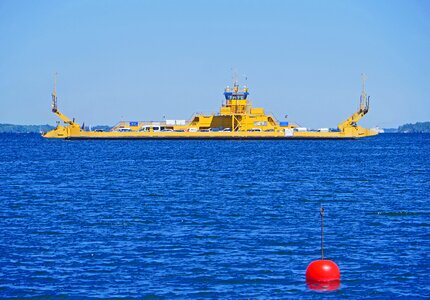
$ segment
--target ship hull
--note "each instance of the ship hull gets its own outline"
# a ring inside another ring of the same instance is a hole
[[[377,132],[359,127],[359,126],[352,128],[347,131],[331,131],[327,132],[309,131],[280,130],[276,131],[214,131],[204,132],[200,131],[196,132],[184,131],[131,131],[127,132],[111,131],[107,132],[87,131],[75,126],[58,126],[57,128],[43,135],[46,138],[52,138],[72,140],[332,140],[355,139],[377,135]]]
[[[68,137],[64,140],[353,140],[358,138],[356,137],[257,137],[255,136],[251,137],[227,137],[223,136],[217,137],[158,137],[154,136],[150,137],[144,137],[140,136],[132,137],[84,137],[81,136],[77,137]]]
[[[54,130],[48,133],[44,137],[72,140],[330,140],[355,139],[375,135],[378,133],[371,131],[359,131],[348,134],[341,132],[294,132],[287,135],[284,131],[272,132],[97,132],[80,130],[77,132],[69,132],[62,130],[57,134]]]

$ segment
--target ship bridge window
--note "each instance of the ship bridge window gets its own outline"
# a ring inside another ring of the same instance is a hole
[[[247,97],[248,93],[241,93],[225,92],[224,95],[226,100],[245,100]]]

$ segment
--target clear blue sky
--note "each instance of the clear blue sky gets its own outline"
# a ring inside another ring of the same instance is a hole
[[[280,119],[287,113],[290,120],[308,127],[333,127],[357,109],[360,92],[360,73],[365,72],[368,76],[367,89],[371,99],[371,111],[360,123],[366,126],[394,127],[404,123],[430,120],[430,1],[365,1],[141,1],[80,1],[42,1],[0,0],[0,123],[31,124],[54,124],[57,118],[49,111],[54,72],[58,72],[58,89],[59,107],[63,113],[87,124],[114,124],[120,120],[157,120],[165,118],[188,119],[193,112],[216,112],[221,104],[223,88],[231,83],[232,67],[237,69],[239,74],[246,74],[253,104],[275,114]]]

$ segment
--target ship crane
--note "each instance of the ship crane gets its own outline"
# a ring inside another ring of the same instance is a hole
[[[346,120],[338,125],[339,130],[343,132],[345,129],[353,127],[357,127],[357,123],[369,110],[369,101],[370,97],[368,96],[367,95],[365,87],[365,82],[367,78],[366,78],[365,74],[362,74],[362,92],[360,98],[360,105],[359,110]]]
[[[74,125],[79,126],[79,125],[74,122],[74,120],[72,121],[58,110],[57,102],[56,83],[56,77],[55,75],[54,81],[54,86],[52,96],[52,112],[56,114],[65,124],[68,124],[74,126]],[[56,75],[58,74],[54,74]]]

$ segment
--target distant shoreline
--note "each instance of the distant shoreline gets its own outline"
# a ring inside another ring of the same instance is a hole
[[[56,127],[47,124],[43,125],[26,125],[6,124],[0,124],[0,133],[39,133],[42,131],[46,132],[51,130],[55,128]]]
[[[50,124],[40,125],[26,125],[8,124],[4,124],[0,123],[0,134],[5,133],[18,133],[16,134],[25,133],[36,133],[47,132],[51,130],[55,129],[55,126],[49,125]],[[111,127],[106,125],[100,125],[96,126],[94,126],[90,127],[94,130],[97,129],[110,130]],[[86,127],[84,128],[87,130],[90,128]]]

